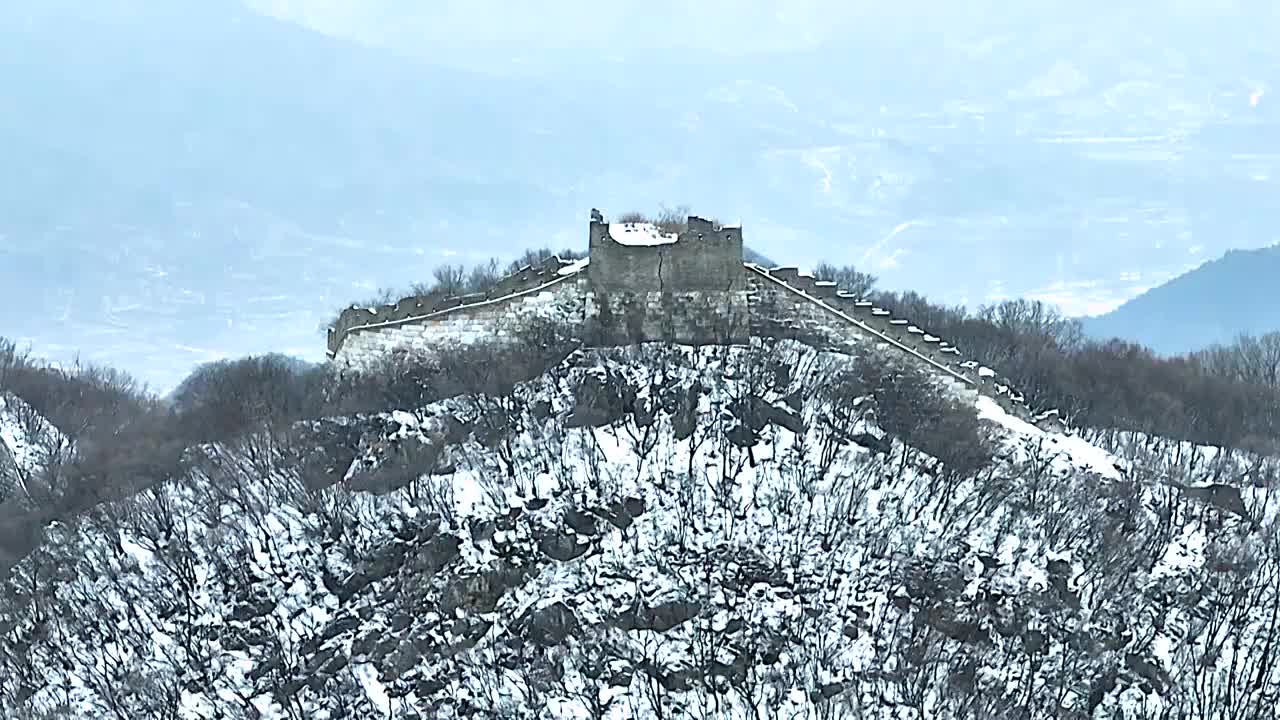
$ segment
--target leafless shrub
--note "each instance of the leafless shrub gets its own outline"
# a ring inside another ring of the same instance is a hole
[[[937,390],[932,380],[919,371],[901,364],[869,356],[858,356],[853,371],[857,376],[848,380],[856,388],[865,388],[874,402],[874,416],[876,424],[887,433],[915,449],[926,453],[941,462],[947,472],[955,476],[971,475],[989,464],[993,456],[993,451],[973,409]]]
[[[7,374],[7,391],[23,399],[67,436],[74,439],[97,429],[106,428],[149,410],[154,402],[136,380],[123,372],[97,365],[77,363],[67,369],[30,363],[11,365]]]
[[[204,441],[224,440],[265,426],[280,428],[293,421],[317,415],[322,402],[327,370],[302,366],[283,355],[267,355],[210,363],[199,367],[186,378],[173,393],[172,402],[180,428],[189,439]]]
[[[19,350],[16,343],[0,336],[0,392],[7,391],[9,387],[9,374],[29,369],[32,363],[27,352]]]
[[[576,260],[586,256],[585,252],[569,249],[554,251],[547,247],[524,250],[516,259],[505,264],[497,258],[491,258],[470,267],[460,264],[447,264],[436,267],[432,272],[431,280],[414,284],[407,290],[380,289],[375,296],[349,305],[343,311],[350,307],[376,307],[395,303],[406,297],[414,297],[424,300],[436,300],[463,295],[487,292],[506,276],[527,267],[538,266],[555,256],[567,261]],[[325,330],[333,327],[342,311],[321,327]]]
[[[620,214],[614,221],[623,224],[631,224],[652,223],[654,221],[644,214],[638,211],[631,211]]]
[[[663,232],[677,234],[687,230],[690,211],[688,206],[683,205],[671,208],[662,205],[656,214],[648,214],[637,211],[625,212],[614,221],[618,223],[651,224]],[[722,226],[719,220],[712,218],[710,221],[715,229],[719,230]]]
[[[454,296],[463,294],[467,284],[467,269],[461,265],[446,264],[436,267],[433,271],[432,276],[434,283],[433,292],[443,296]]]
[[[838,267],[828,262],[822,262],[813,268],[812,273],[816,280],[836,282],[840,290],[851,292],[859,298],[865,298],[870,297],[875,288],[878,278],[871,274],[860,271],[851,265],[847,265]]]

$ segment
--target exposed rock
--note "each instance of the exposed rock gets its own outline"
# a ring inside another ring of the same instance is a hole
[[[459,609],[471,614],[479,614],[492,612],[503,594],[520,583],[527,576],[527,571],[505,562],[499,562],[482,572],[459,576],[446,587],[440,598],[440,612],[447,616],[453,616]]]
[[[873,452],[888,455],[892,449],[892,442],[887,438],[882,438],[869,433],[858,433],[851,436],[851,441]]]
[[[728,441],[738,447],[745,448],[750,448],[757,444],[759,439],[755,432],[749,426],[739,424],[735,426],[726,432],[725,436]]]
[[[575,407],[566,421],[566,427],[600,427],[614,424],[623,416],[634,401],[634,391],[620,378],[603,376],[595,373],[590,373],[583,376],[575,391]]]
[[[1219,509],[1245,519],[1252,520],[1244,504],[1239,488],[1223,484],[1214,484],[1202,486],[1180,486],[1186,496],[1195,499],[1205,502]]]
[[[1155,662],[1149,660],[1136,653],[1125,653],[1125,664],[1127,668],[1140,678],[1148,682],[1156,692],[1163,693],[1171,681],[1167,673]]]
[[[562,602],[554,602],[544,607],[532,609],[517,621],[516,626],[523,637],[539,645],[548,646],[558,645],[570,637],[578,634],[580,626],[577,616],[569,606]]]
[[[653,606],[640,606],[622,615],[618,621],[620,626],[626,629],[653,630],[659,632],[666,632],[696,617],[701,611],[701,606],[695,602],[683,600],[673,600]]]
[[[542,553],[555,560],[563,562],[567,562],[582,556],[591,547],[589,543],[580,543],[576,535],[568,533],[553,531],[542,536],[538,542],[538,547]]]
[[[564,515],[564,519],[567,525],[574,530],[577,534],[585,536],[593,536],[598,534],[598,530],[595,519],[590,514],[582,512],[573,508],[569,508]]]

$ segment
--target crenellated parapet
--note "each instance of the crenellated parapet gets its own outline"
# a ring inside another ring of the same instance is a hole
[[[1025,397],[995,371],[965,358],[959,348],[907,318],[897,316],[874,302],[841,290],[835,282],[819,280],[795,267],[764,268],[753,264],[746,264],[747,271],[755,276],[758,285],[766,287],[781,287],[823,310],[829,316],[897,351],[929,370],[963,387],[993,399],[1004,409],[1027,421],[1047,429],[1064,429],[1056,411],[1036,414],[1027,406]]]
[[[582,263],[566,260],[554,256],[535,266],[526,266],[505,276],[484,292],[446,297],[415,295],[405,297],[395,303],[371,307],[352,306],[343,311],[336,322],[328,329],[327,338],[328,357],[335,358],[347,337],[354,332],[374,330],[446,316],[452,313],[464,313],[507,298],[513,298],[564,279],[568,275],[580,271]]]

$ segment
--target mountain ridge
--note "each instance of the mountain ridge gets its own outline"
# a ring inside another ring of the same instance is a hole
[[[1280,330],[1280,298],[1275,291],[1275,279],[1280,276],[1280,243],[1269,247],[1251,250],[1233,250],[1134,298],[1107,314],[1086,319],[1082,322],[1087,333],[1100,338],[1116,337],[1145,345],[1163,355],[1179,355],[1234,341],[1240,335],[1261,335]]]

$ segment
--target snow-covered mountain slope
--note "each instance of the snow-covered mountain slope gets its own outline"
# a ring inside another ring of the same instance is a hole
[[[62,440],[59,432],[23,400],[11,394],[0,392],[0,500],[6,499],[32,473],[37,471],[48,459],[48,454],[61,446]]]
[[[0,714],[6,717],[227,718],[673,718],[1269,717],[1280,684],[1277,552],[1273,492],[1264,481],[1219,492],[1184,473],[1171,485],[1076,437],[1043,433],[984,401],[964,413],[941,414],[946,404],[894,406],[883,387],[911,378],[890,366],[877,376],[851,357],[785,343],[733,349],[654,346],[576,352],[542,376],[497,396],[474,394],[370,418],[328,420],[296,434],[206,450],[199,471],[61,526],[7,578],[0,601]],[[884,435],[887,427],[961,438],[977,415],[986,440],[944,462]]]
[[[40,518],[39,505],[48,498],[48,486],[44,470],[65,457],[71,446],[64,435],[28,403],[10,393],[0,391],[0,578],[6,577],[13,566],[39,543]]]
[[[20,401],[6,394],[0,394],[0,477],[9,477],[8,473],[17,473],[21,457],[24,462],[28,447],[26,433],[10,408]]]

